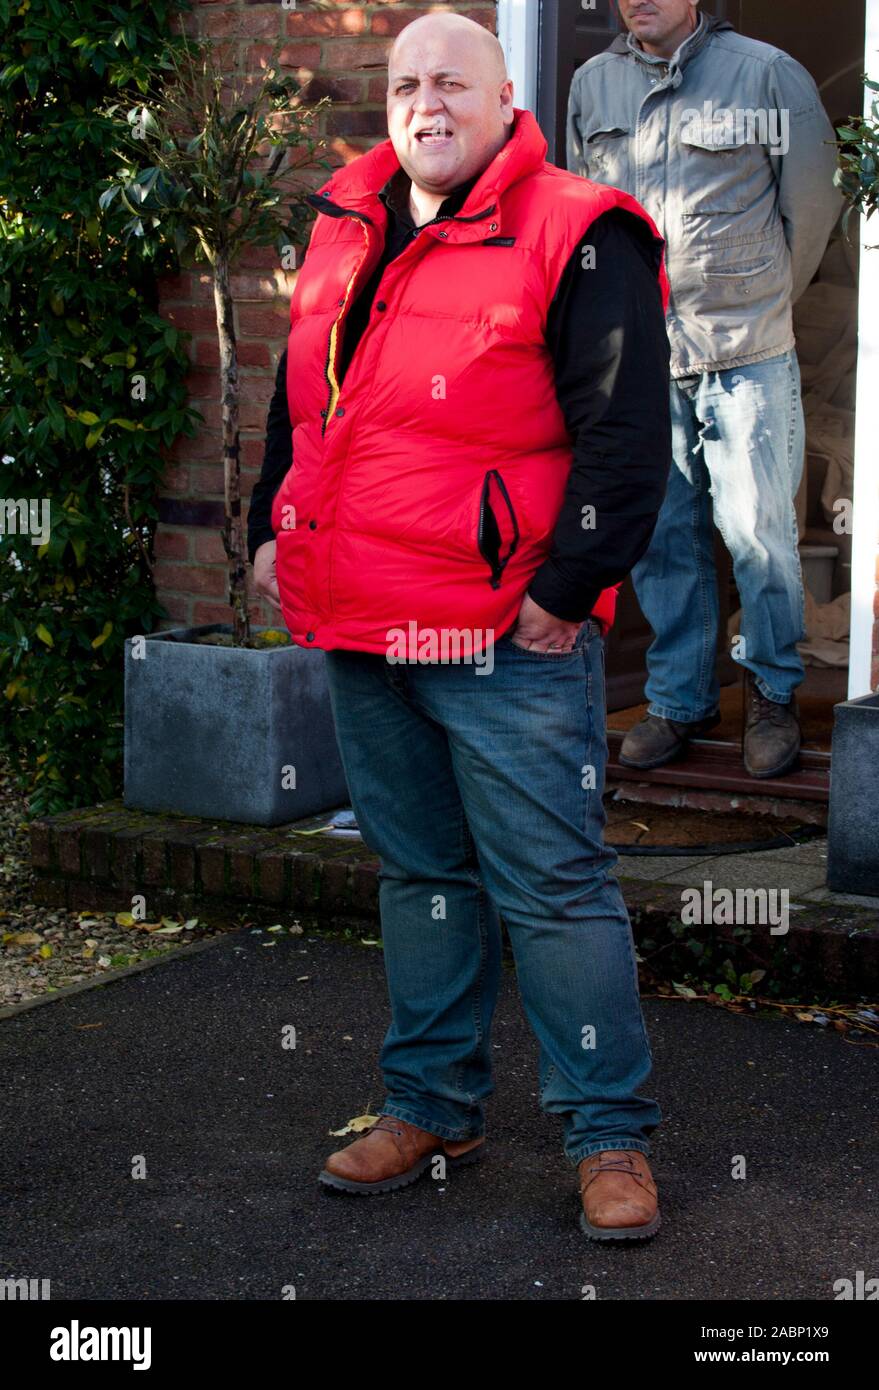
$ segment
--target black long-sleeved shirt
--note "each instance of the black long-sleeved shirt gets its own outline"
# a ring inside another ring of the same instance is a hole
[[[556,392],[573,444],[573,461],[549,556],[533,577],[528,592],[536,603],[560,619],[577,623],[588,617],[602,589],[622,581],[647,549],[664,495],[671,458],[669,346],[657,277],[662,245],[638,217],[616,208],[593,221],[566,266],[549,310],[546,337],[555,367]],[[269,407],[263,466],[251,498],[248,520],[248,549],[251,562],[259,546],[274,539],[270,519],[272,499],[292,464],[292,438],[286,396],[286,350],[279,361],[274,395]],[[386,266],[422,228],[415,226],[408,207],[409,179],[401,169],[380,193],[389,211],[384,253],[372,276],[348,310],[337,376],[342,380],[370,315],[372,302]],[[440,207],[436,220],[444,220],[459,211],[475,179],[455,189]]]

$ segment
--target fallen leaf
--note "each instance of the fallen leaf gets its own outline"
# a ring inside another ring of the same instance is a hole
[[[641,822],[636,821],[632,821],[631,824],[637,828],[649,833],[650,827],[645,824]]]
[[[343,1137],[351,1133],[358,1133],[371,1128],[377,1121],[380,1117],[375,1115],[365,1114],[354,1118],[348,1122],[346,1126],[337,1131],[330,1131],[331,1137]]]
[[[44,944],[39,947],[38,955],[42,958],[47,959],[53,955],[52,949],[49,945]]]
[[[41,945],[42,939],[40,935],[32,931],[21,931],[11,935],[8,939],[15,945]]]
[[[183,923],[183,930],[191,930],[198,924],[199,920],[197,917],[189,919]]]
[[[696,998],[696,991],[691,988],[681,984],[673,982],[673,987],[675,992],[682,997],[687,998]]]
[[[130,928],[137,926],[137,921],[131,912],[125,911],[115,915],[114,920],[116,924],[123,927]]]
[[[170,935],[179,933],[183,931],[183,924],[173,924],[169,925],[163,926],[155,930],[154,934],[159,935]]]
[[[311,976],[305,975],[297,978],[297,982],[304,982],[309,980]],[[275,943],[270,943],[273,944]]]

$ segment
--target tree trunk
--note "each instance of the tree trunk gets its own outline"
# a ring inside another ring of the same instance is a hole
[[[229,602],[232,609],[233,643],[241,646],[251,635],[246,586],[246,552],[241,513],[240,475],[239,392],[238,364],[228,260],[224,253],[219,253],[213,268],[213,283],[220,357],[221,400],[224,478],[224,526],[221,534],[229,568]]]

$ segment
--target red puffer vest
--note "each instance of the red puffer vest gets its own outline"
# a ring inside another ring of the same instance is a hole
[[[546,164],[546,142],[532,114],[516,109],[512,133],[455,216],[426,227],[386,268],[375,296],[371,315],[340,387],[335,372],[346,309],[373,271],[383,249],[387,212],[377,193],[400,166],[389,139],[338,172],[311,201],[320,210],[291,302],[287,389],[293,432],[293,465],[274,498],[271,520],[277,539],[276,568],[284,618],[296,643],[328,649],[345,648],[415,659],[424,637],[453,644],[464,659],[513,625],[530,580],[549,552],[572,458],[572,444],[554,390],[553,364],[544,337],[549,306],[566,264],[594,219],[614,206],[627,209],[657,227],[633,197]],[[605,630],[613,623],[616,590],[603,591],[592,613]],[[661,270],[663,300],[669,287]]]

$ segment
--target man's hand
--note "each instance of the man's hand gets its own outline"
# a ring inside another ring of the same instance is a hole
[[[256,551],[253,559],[254,585],[256,593],[280,613],[282,612],[275,565],[276,553],[276,540],[262,543]]]
[[[528,649],[542,652],[551,651],[571,651],[582,624],[567,622],[552,615],[538,605],[526,594],[519,612],[517,624],[511,634],[512,644]]]

